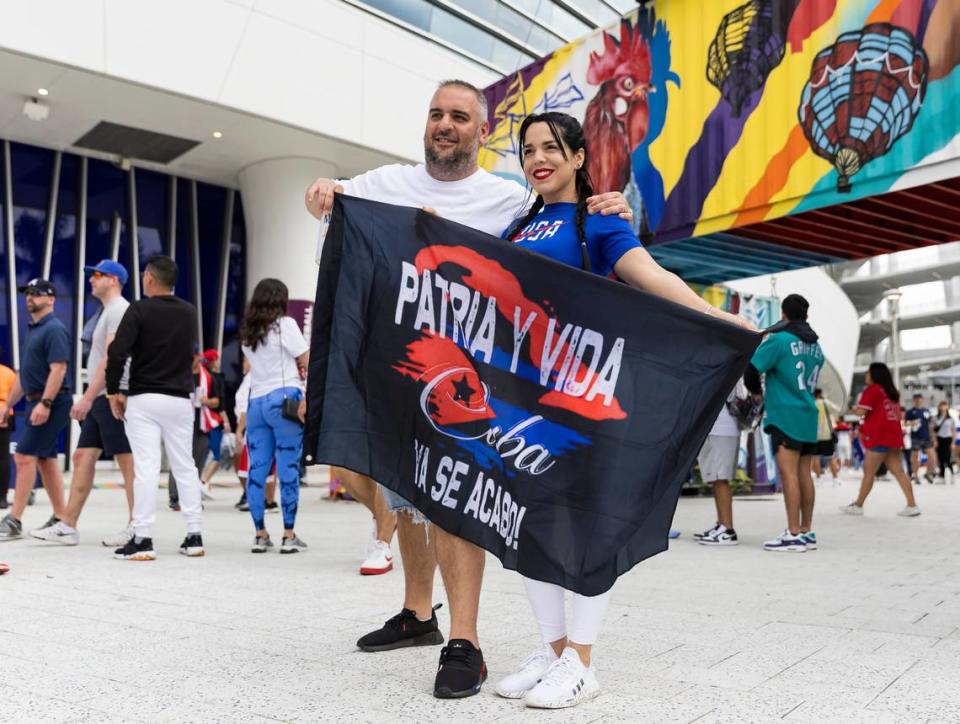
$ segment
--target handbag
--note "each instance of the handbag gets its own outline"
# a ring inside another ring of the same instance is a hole
[[[300,419],[299,412],[300,399],[288,398],[285,391],[286,389],[282,358],[284,351],[282,343],[282,325],[278,319],[278,336],[280,343],[281,359],[280,363],[281,377],[283,388],[283,401],[281,410],[281,414],[283,418],[296,423],[302,426],[304,422]]]

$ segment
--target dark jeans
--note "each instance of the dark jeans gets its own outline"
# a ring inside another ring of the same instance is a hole
[[[208,449],[208,437],[195,426],[193,436],[192,451],[195,464],[198,470],[198,474],[201,473],[207,457]],[[171,504],[178,504],[179,500],[175,478],[171,471],[168,480],[168,486],[169,500]]]

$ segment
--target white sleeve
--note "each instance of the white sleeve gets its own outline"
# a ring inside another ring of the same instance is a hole
[[[237,417],[247,412],[249,403],[250,383],[250,375],[248,372],[243,379],[235,394],[235,414]]]
[[[292,357],[297,358],[309,349],[304,337],[299,326],[293,318],[289,317],[284,317],[280,319],[282,346]]]

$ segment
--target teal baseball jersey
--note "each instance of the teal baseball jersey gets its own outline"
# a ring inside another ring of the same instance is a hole
[[[815,402],[814,393],[824,361],[822,349],[817,342],[805,342],[790,331],[779,331],[768,336],[753,355],[751,362],[760,373],[765,374],[765,416],[764,427],[775,426],[788,436],[802,442],[817,442],[818,412]]]

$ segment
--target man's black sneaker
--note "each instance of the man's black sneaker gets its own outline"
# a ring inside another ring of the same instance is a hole
[[[0,497],[0,509],[6,509],[9,507],[9,503],[5,495],[2,497]]]
[[[114,551],[114,557],[118,559],[125,560],[142,561],[155,560],[156,556],[152,543],[152,538],[139,538],[135,536],[125,545]]]
[[[199,533],[193,533],[186,536],[180,547],[179,552],[184,555],[191,557],[200,557],[205,555],[202,538]]]
[[[435,681],[434,696],[442,699],[463,698],[478,694],[487,676],[487,670],[481,650],[475,647],[470,641],[463,639],[452,639],[441,651],[438,670]]]
[[[278,503],[275,501],[270,502],[265,502],[265,512],[275,513],[279,512],[280,508]]]
[[[174,512],[178,512],[181,511],[181,507],[179,503],[172,500],[169,504],[169,509]]]
[[[435,611],[443,604],[437,604],[432,611],[430,621],[420,621],[413,610],[404,608],[401,612],[385,622],[383,627],[367,634],[358,640],[357,645],[362,651],[371,652],[384,651],[407,647],[437,645],[443,643],[444,639],[439,629]]]
[[[238,502],[234,506],[237,510],[242,511],[249,511],[249,507],[245,491]]]

